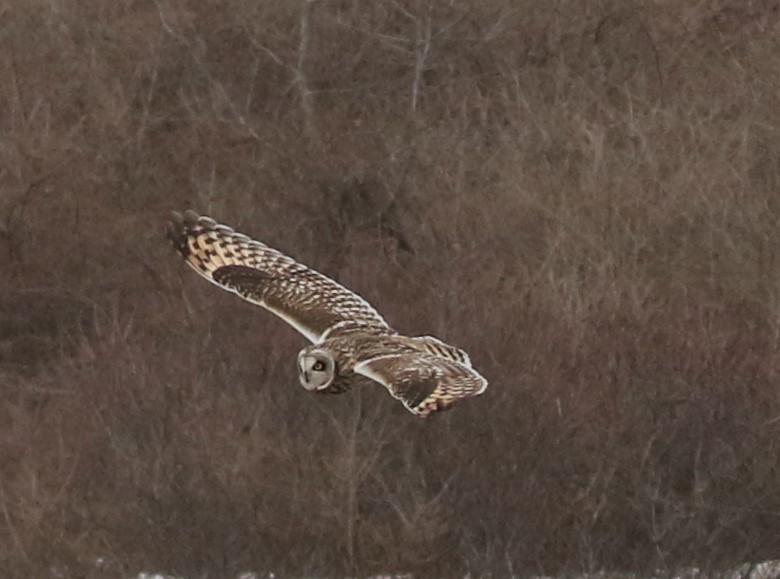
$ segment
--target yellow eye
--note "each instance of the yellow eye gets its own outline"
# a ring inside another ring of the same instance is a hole
[[[324,371],[325,369],[325,364],[321,361],[317,361],[312,367],[313,372],[314,371]]]

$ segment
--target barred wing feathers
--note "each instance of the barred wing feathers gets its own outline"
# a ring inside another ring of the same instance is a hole
[[[314,344],[326,338],[356,330],[369,333],[394,333],[381,316],[366,300],[324,275],[296,261],[292,258],[262,243],[204,216],[198,216],[194,211],[187,211],[182,215],[174,212],[168,226],[168,237],[175,248],[195,271],[213,283],[267,309],[290,324]]]
[[[487,387],[487,380],[475,370],[465,364],[449,358],[423,353],[403,353],[379,356],[356,364],[355,372],[371,379],[385,386],[393,396],[401,401],[409,411],[420,416],[426,416],[432,412],[445,409],[458,400],[478,395],[484,392]]]
[[[468,367],[473,367],[469,355],[463,350],[446,343],[439,339],[432,336],[418,336],[410,339],[422,347],[423,351],[433,355],[450,359],[459,362]]]

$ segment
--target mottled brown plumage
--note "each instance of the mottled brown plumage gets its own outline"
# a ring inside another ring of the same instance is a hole
[[[482,394],[488,382],[474,369],[466,353],[431,336],[411,337],[399,335],[367,301],[333,280],[309,268],[286,255],[209,218],[188,210],[184,215],[175,212],[168,226],[168,236],[172,244],[194,270],[213,283],[267,309],[288,322],[313,343],[298,354],[299,379],[304,387],[312,391],[338,393],[346,391],[367,378],[383,385],[413,413],[423,416],[447,407],[459,399]]]

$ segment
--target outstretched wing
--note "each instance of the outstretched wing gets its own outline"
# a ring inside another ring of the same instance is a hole
[[[420,416],[426,416],[432,412],[445,409],[460,399],[475,396],[484,392],[487,387],[487,380],[474,369],[458,361],[425,353],[403,353],[379,356],[356,364],[354,371],[383,385],[413,413]]]
[[[278,251],[190,210],[182,215],[174,212],[168,226],[168,237],[176,249],[194,270],[213,283],[267,309],[289,323],[314,344],[326,338],[356,330],[373,333],[393,333],[379,313],[364,299],[331,279],[311,269]]]

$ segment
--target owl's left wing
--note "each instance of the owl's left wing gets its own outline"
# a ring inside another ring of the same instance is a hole
[[[458,361],[425,353],[414,353],[382,355],[355,364],[354,371],[385,386],[394,397],[400,400],[409,411],[420,416],[426,416],[432,412],[444,409],[461,399],[478,395],[484,392],[488,384],[487,380],[474,369]]]
[[[372,333],[394,333],[381,316],[367,301],[333,280],[284,254],[209,218],[188,210],[184,215],[174,212],[168,226],[168,237],[175,248],[184,258],[187,264],[203,277],[224,289],[234,292],[250,302],[262,306],[283,319],[314,343],[333,336],[355,330]]]

